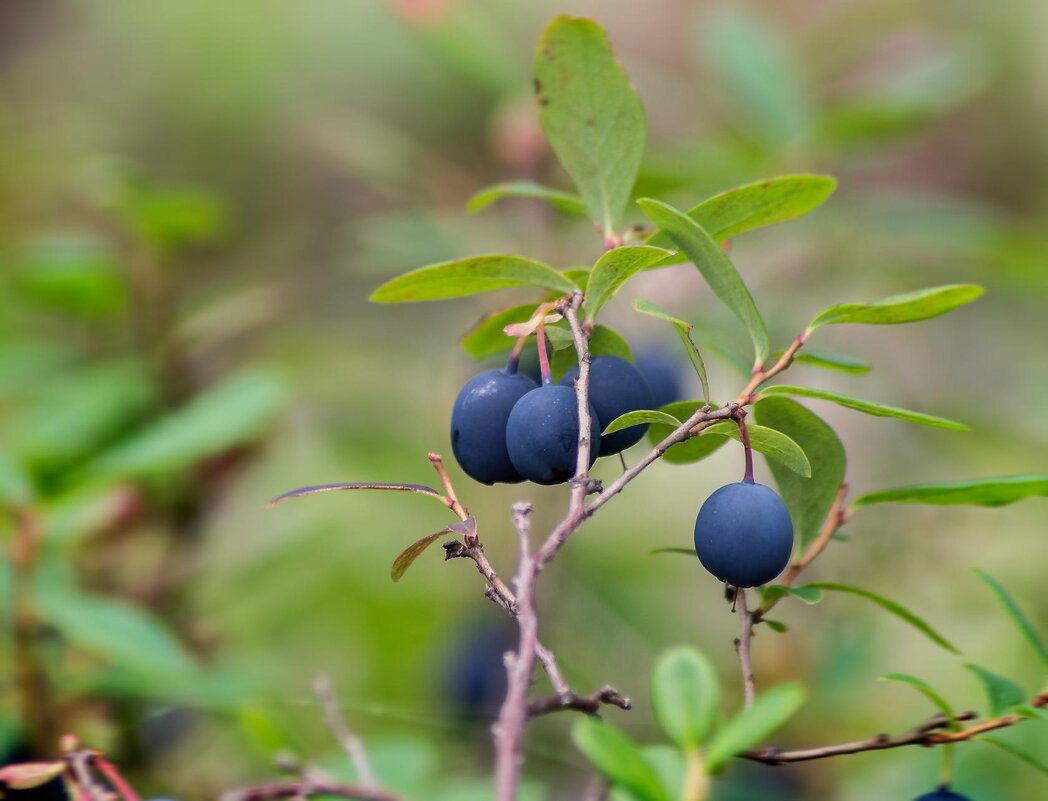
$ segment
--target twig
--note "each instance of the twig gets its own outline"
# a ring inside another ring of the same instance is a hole
[[[598,715],[602,705],[615,706],[626,711],[633,707],[630,699],[621,695],[618,691],[608,685],[602,689],[586,695],[580,695],[570,690],[563,694],[559,693],[534,699],[528,703],[528,716],[533,717],[564,710],[573,710],[594,716]]]
[[[742,674],[744,694],[744,704],[747,709],[753,704],[756,692],[756,684],[750,654],[750,647],[752,634],[753,618],[747,607],[747,597],[745,589],[737,588],[736,595],[738,606],[738,612],[741,622],[741,636],[734,641]]]
[[[322,708],[327,727],[346,754],[362,787],[368,789],[378,788],[379,784],[373,771],[362,741],[348,726],[341,712],[330,678],[327,674],[319,674],[314,680],[313,686],[314,692]]]
[[[753,402],[753,395],[757,388],[766,381],[782,372],[791,366],[797,353],[807,340],[808,331],[805,331],[794,339],[791,344],[774,365],[765,370],[759,368],[755,369],[749,382],[737,397],[736,404],[745,405]]]
[[[266,801],[282,799],[308,798],[315,796],[331,796],[362,801],[400,801],[397,797],[381,790],[324,781],[281,781],[227,791],[220,796],[219,801]]]

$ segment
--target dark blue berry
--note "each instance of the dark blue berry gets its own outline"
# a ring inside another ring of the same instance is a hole
[[[522,481],[523,477],[513,466],[506,448],[506,426],[511,410],[522,397],[537,387],[536,382],[526,376],[501,370],[490,370],[474,377],[460,391],[452,410],[450,430],[452,449],[457,462],[470,477],[485,484],[500,482],[515,483]]]
[[[573,389],[560,385],[545,385],[529,392],[518,401],[510,413],[505,432],[506,445],[513,467],[525,478],[538,484],[555,484],[564,482],[574,475],[577,461],[579,428],[577,399]],[[600,421],[591,403],[590,416],[591,465],[601,450]]]
[[[971,801],[968,797],[952,791],[945,787],[941,787],[936,790],[918,797],[915,801]]]
[[[652,408],[657,409],[669,403],[685,399],[681,378],[680,363],[667,355],[663,350],[651,347],[634,352],[634,366],[644,379],[651,390],[653,402]]]
[[[652,409],[654,405],[651,390],[637,369],[627,361],[615,356],[600,356],[593,359],[589,374],[589,399],[600,420],[606,425],[625,413],[642,409]],[[602,440],[601,455],[607,456],[624,450],[639,441],[647,431],[647,424],[641,424],[608,434]],[[579,375],[579,369],[576,365],[565,374],[560,383],[570,388]]]
[[[714,492],[701,507],[696,520],[694,534],[696,552],[703,566],[717,578],[733,586],[746,588],[765,584],[779,575],[790,559],[793,543],[793,528],[787,508],[779,496],[770,487],[750,482],[740,482],[724,486]]]

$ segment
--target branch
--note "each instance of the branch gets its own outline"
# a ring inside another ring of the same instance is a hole
[[[219,801],[268,801],[272,799],[290,799],[307,798],[315,796],[330,796],[361,801],[400,801],[397,797],[380,790],[323,781],[316,781],[308,780],[282,781],[227,791],[220,796]]]
[[[744,694],[744,708],[749,708],[754,703],[756,692],[756,683],[750,656],[750,647],[754,617],[747,609],[747,598],[745,589],[736,588],[736,599],[738,603],[738,612],[741,622],[741,636],[734,641],[742,674]]]
[[[749,382],[736,398],[736,403],[740,405],[747,405],[753,401],[753,395],[757,388],[766,381],[784,371],[791,366],[797,353],[807,340],[808,332],[805,331],[794,339],[792,343],[777,361],[766,370],[761,369],[755,370]]]
[[[348,726],[340,710],[330,677],[325,674],[320,674],[314,679],[313,690],[323,710],[326,725],[334,738],[340,745],[346,754],[363,788],[370,789],[378,788],[379,784],[372,769],[362,741]]]
[[[597,716],[602,705],[615,706],[624,710],[629,710],[633,707],[630,699],[621,695],[617,690],[607,685],[602,689],[586,695],[581,695],[569,690],[565,693],[560,693],[535,699],[528,704],[528,717],[534,717],[564,710],[572,710],[582,712],[588,715]]]

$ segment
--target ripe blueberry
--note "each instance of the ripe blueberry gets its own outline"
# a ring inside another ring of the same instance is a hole
[[[968,797],[952,791],[946,787],[939,787],[938,789],[930,793],[925,794],[914,800],[916,801],[971,801]]]
[[[650,388],[635,367],[627,361],[615,356],[600,356],[593,359],[589,375],[589,397],[599,419],[606,425],[623,414],[636,410],[653,408],[654,404]],[[647,424],[641,424],[611,433],[604,437],[601,444],[601,455],[608,455],[620,452],[639,441],[647,431]],[[580,373],[577,366],[567,371],[560,383],[570,388]]]
[[[477,375],[465,384],[458,396],[453,407],[450,430],[452,449],[457,461],[467,475],[480,482],[490,485],[497,482],[516,483],[524,478],[513,466],[506,448],[506,425],[511,411],[519,399],[538,386],[536,382],[526,376],[506,370],[492,370]]]
[[[505,430],[505,442],[511,463],[518,473],[527,479],[540,484],[560,484],[575,474],[579,432],[577,399],[573,388],[557,385],[544,385],[529,392],[518,401],[510,413]],[[592,465],[601,448],[601,425],[592,404],[590,404],[590,464]]]
[[[764,584],[775,578],[786,566],[791,556],[793,543],[793,528],[787,508],[779,496],[767,486],[745,481],[724,486],[712,493],[701,507],[695,523],[694,538],[696,553],[702,564],[713,575],[733,586],[745,588]]]

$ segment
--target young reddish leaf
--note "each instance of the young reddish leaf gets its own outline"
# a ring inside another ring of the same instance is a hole
[[[397,582],[418,557],[431,545],[442,536],[449,534],[460,534],[465,537],[476,536],[476,522],[474,518],[470,517],[465,521],[451,525],[434,533],[421,538],[409,546],[397,556],[391,567],[390,575],[393,581]]]
[[[344,490],[386,490],[412,492],[433,497],[443,502],[444,498],[438,491],[426,485],[393,483],[364,482],[362,483],[340,483],[308,486],[289,491],[282,494],[266,504],[266,508],[271,508],[288,500],[308,495]]]
[[[65,769],[64,763],[60,761],[53,762],[39,762],[15,764],[0,768],[0,780],[6,788],[13,790],[26,790],[40,787],[61,775]]]

